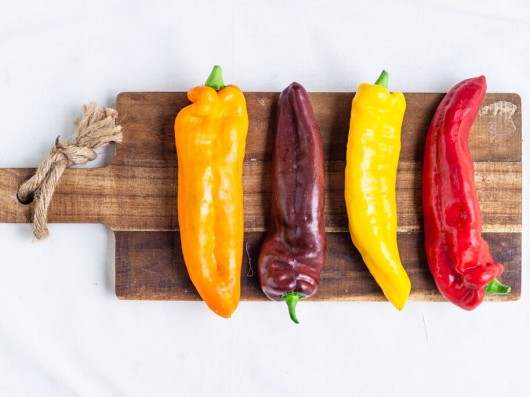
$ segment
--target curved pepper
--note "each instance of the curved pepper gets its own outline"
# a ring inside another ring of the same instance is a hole
[[[375,84],[361,84],[352,102],[351,116],[346,158],[345,181],[345,199],[351,237],[354,244],[361,254],[364,262],[389,301],[399,310],[403,308],[410,292],[411,286],[410,280],[400,261],[397,242],[397,220],[395,188],[397,169],[401,145],[401,126],[406,106],[405,98],[401,92],[389,93],[387,88],[388,74],[384,71]]]
[[[223,317],[229,317],[238,306],[240,295],[240,278],[244,236],[243,211],[242,170],[248,126],[248,118],[245,99],[240,89],[234,85],[224,86],[220,68],[216,65],[206,85],[193,88],[187,94],[192,104],[182,109],[177,115],[174,126],[178,161],[178,217],[183,255],[190,278],[201,297],[214,312]]]
[[[316,293],[320,281],[319,277],[325,261],[326,241],[324,222],[324,160],[320,132],[306,91],[299,83],[293,83],[280,94],[272,157],[272,198],[269,230],[260,252],[258,266],[261,286],[264,293],[272,300],[286,300],[291,318],[294,322],[298,323],[295,311],[296,302],[302,298],[307,298]]]
[[[486,90],[486,81],[484,76],[461,81],[448,92],[438,107],[431,122],[426,138],[422,185],[423,189],[422,197],[425,233],[425,246],[429,267],[439,290],[445,298],[464,309],[470,310],[481,304],[487,288],[491,293],[506,293],[510,290],[495,279],[503,273],[503,266],[492,259],[488,245],[481,237],[482,220],[475,186],[473,164],[468,144],[468,137]]]

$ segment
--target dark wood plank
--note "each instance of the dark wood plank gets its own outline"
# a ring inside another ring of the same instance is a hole
[[[200,299],[188,276],[182,256],[178,232],[116,232],[116,295],[122,299],[172,300],[196,300]],[[322,274],[320,291],[311,299],[318,300],[337,300],[352,301],[356,300],[377,301],[385,300],[379,288],[363,263],[360,255],[351,242],[349,233],[328,233],[327,261]],[[423,234],[418,232],[399,234],[398,241],[402,261],[411,279],[412,285],[410,300],[427,301],[444,301],[438,292],[427,266],[423,246]],[[488,296],[487,300],[509,301],[519,299],[521,289],[521,233],[485,233],[484,238],[488,241],[492,254],[496,260],[504,264],[505,270],[502,280],[512,287],[512,292],[505,296]],[[242,300],[268,300],[261,291],[256,269],[259,252],[265,234],[260,232],[250,232],[245,234],[245,253],[242,268]]]
[[[166,166],[176,161],[173,125],[176,115],[181,108],[189,104],[185,93],[123,93],[118,96],[117,105],[125,132],[124,141],[116,150],[116,157],[112,164],[132,166]],[[492,93],[485,95],[481,108],[489,107],[496,103],[511,104],[515,113],[487,111],[475,121],[469,143],[475,161],[520,161],[521,157],[520,133],[521,121],[520,97],[516,94],[504,93]],[[351,103],[354,93],[308,93],[321,131],[326,161],[345,161],[345,156]],[[269,161],[271,157],[271,138],[275,123],[276,103],[280,93],[268,92],[251,92],[245,93],[250,121],[246,151],[246,161]],[[402,130],[401,161],[422,161],[425,135],[434,111],[444,95],[431,93],[405,93],[407,104]]]

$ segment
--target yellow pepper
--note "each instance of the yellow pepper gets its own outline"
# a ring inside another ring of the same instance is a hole
[[[201,297],[212,311],[225,318],[229,317],[238,306],[240,295],[240,278],[244,237],[242,171],[248,127],[248,117],[244,95],[235,85],[223,86],[221,67],[215,66],[205,85],[192,88],[187,95],[192,104],[182,109],[176,117],[174,126],[178,164],[178,218],[183,255],[190,278]]]
[[[387,88],[389,74],[384,70],[375,84],[361,84],[352,102],[350,125],[347,148],[345,176],[345,197],[350,233],[353,242],[361,254],[364,262],[387,298],[397,309],[402,310],[410,293],[411,285],[410,280],[402,265],[399,255],[397,241],[397,218],[395,189],[397,169],[401,145],[401,127],[406,106],[404,95],[400,92],[390,93]]]

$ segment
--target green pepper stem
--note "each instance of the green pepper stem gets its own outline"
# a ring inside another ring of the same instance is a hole
[[[215,89],[216,90],[220,90],[224,88],[225,88],[221,67],[219,65],[215,65],[205,84],[205,85]]]
[[[385,70],[384,69],[377,80],[376,79],[375,85],[378,85],[388,89],[389,73]]]
[[[281,299],[286,301],[288,308],[290,317],[292,321],[298,324],[299,322],[296,315],[295,308],[296,310],[296,305],[299,300],[300,299],[305,297],[306,296],[297,292],[290,292],[281,296]]]
[[[503,295],[507,294],[511,291],[511,287],[508,286],[501,283],[498,279],[494,278],[485,288],[486,293],[491,294],[496,294]]]

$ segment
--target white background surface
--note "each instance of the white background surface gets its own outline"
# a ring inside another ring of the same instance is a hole
[[[291,324],[283,304],[242,302],[230,321],[215,316],[201,303],[120,301],[114,296],[113,234],[103,225],[51,225],[51,238],[33,243],[30,225],[0,224],[0,395],[99,396],[307,396],[328,395],[397,396],[526,396],[530,393],[529,362],[530,303],[527,292],[527,261],[523,261],[523,296],[518,303],[486,303],[473,312],[465,312],[449,304],[410,302],[400,314],[387,303],[335,302],[304,302],[297,307],[301,325]],[[111,107],[120,91],[183,91],[204,81],[213,64],[222,64],[226,81],[236,83],[246,91],[279,91],[296,79],[310,91],[354,91],[361,81],[373,81],[383,67],[391,72],[390,88],[403,91],[445,92],[462,79],[482,74],[488,78],[488,92],[518,92],[523,101],[523,127],[530,112],[530,7],[523,1],[405,1],[401,2],[301,1],[185,1],[76,1],[1,1],[0,9],[0,168],[35,167],[46,155],[57,135],[70,136],[72,120],[80,115],[79,105],[94,100]],[[524,233],[528,235],[528,188],[524,185]],[[524,238],[523,258],[529,258],[528,239]],[[528,143],[524,142],[526,174]]]

